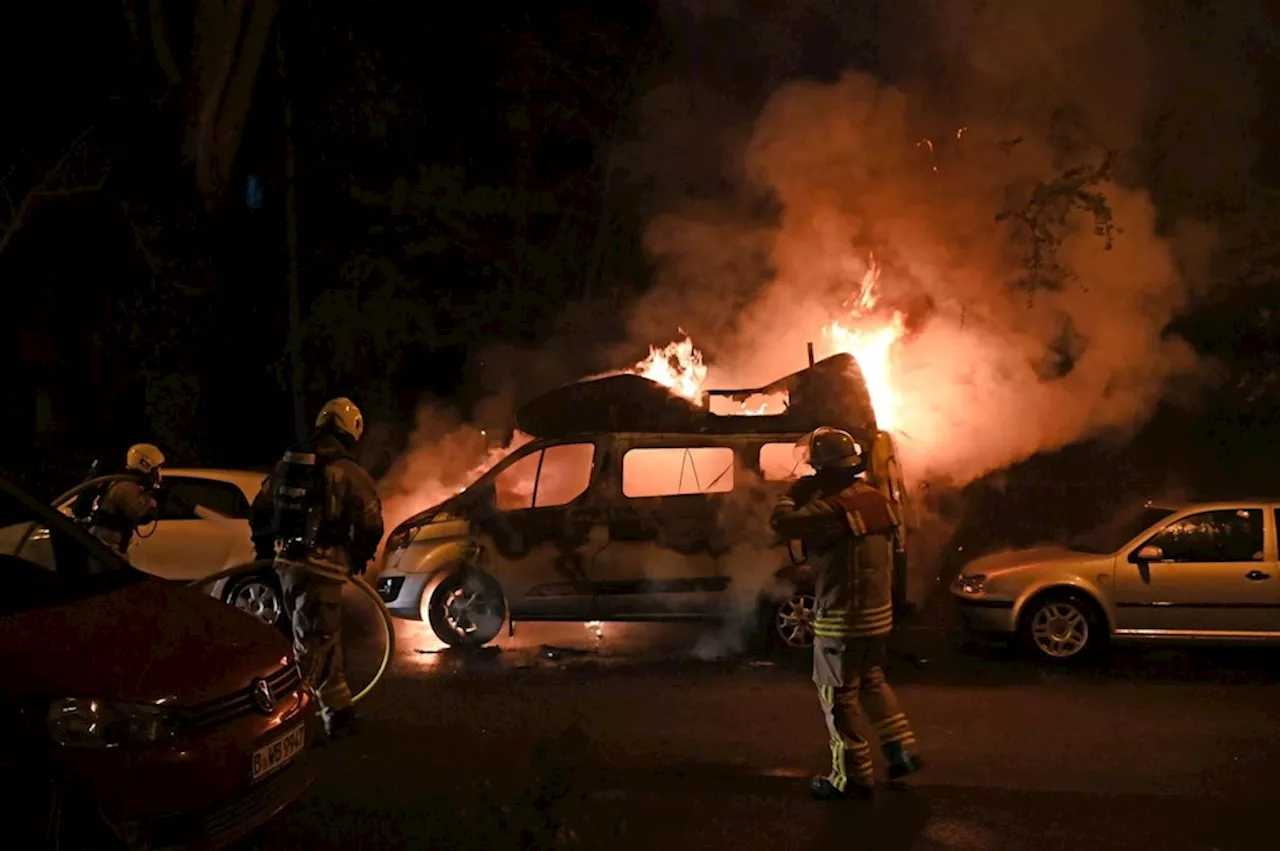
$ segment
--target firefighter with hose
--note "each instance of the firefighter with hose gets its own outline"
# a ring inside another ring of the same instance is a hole
[[[854,728],[865,707],[887,763],[889,779],[897,780],[923,767],[909,721],[883,674],[888,637],[893,625],[892,583],[894,542],[898,523],[892,504],[862,477],[867,465],[862,449],[848,432],[824,427],[811,432],[806,441],[809,461],[816,474],[800,479],[774,506],[770,523],[783,539],[801,539],[813,559],[816,575],[816,610],[813,673],[830,736],[832,768],[829,774],[812,778],[812,795],[823,800],[872,797],[875,782],[871,746]]]
[[[159,448],[151,444],[137,444],[127,449],[125,470],[99,488],[83,490],[73,508],[73,517],[89,528],[89,532],[128,560],[128,551],[138,528],[152,522],[157,518],[158,506],[155,493],[159,486],[165,457]],[[95,469],[90,472],[90,480],[96,478],[96,461]]]
[[[292,622],[295,653],[302,676],[318,695],[327,734],[333,739],[355,732],[355,718],[352,695],[345,676],[341,637],[341,612],[343,587],[349,577],[363,575],[384,534],[381,506],[372,477],[350,454],[365,430],[361,411],[346,397],[329,401],[320,411],[313,434],[306,441],[287,450],[253,502],[250,521],[255,551],[259,559],[274,559]]]

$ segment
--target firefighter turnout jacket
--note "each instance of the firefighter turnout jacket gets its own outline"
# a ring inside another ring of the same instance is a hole
[[[321,518],[313,551],[305,553],[281,552],[281,557],[306,561],[310,569],[342,581],[353,572],[363,572],[365,566],[375,555],[384,531],[380,501],[373,478],[351,455],[339,439],[330,431],[322,430],[301,446],[290,451],[314,453],[322,463],[322,489],[314,498],[320,500]],[[268,557],[275,545],[273,523],[277,480],[285,475],[287,462],[282,460],[263,484],[253,504],[250,521],[255,549],[259,557]]]
[[[860,479],[849,485],[824,485],[817,475],[798,480],[776,504],[770,518],[772,528],[785,539],[803,539],[816,573],[815,635],[820,638],[868,638],[888,635],[893,625],[892,581],[893,543],[898,520],[892,505],[880,491]]]
[[[126,553],[138,527],[151,523],[157,518],[158,506],[152,490],[139,478],[126,478],[109,483],[102,492],[90,521],[90,533],[121,553]]]

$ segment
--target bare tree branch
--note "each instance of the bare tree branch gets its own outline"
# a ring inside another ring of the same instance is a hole
[[[73,185],[68,183],[73,157],[82,151],[94,128],[90,127],[82,132],[72,141],[58,161],[24,194],[20,203],[15,207],[7,185],[2,187],[10,212],[8,222],[0,226],[0,256],[6,250],[14,237],[28,221],[37,203],[43,199],[64,198],[95,193],[102,189],[109,174],[109,166],[95,182]]]

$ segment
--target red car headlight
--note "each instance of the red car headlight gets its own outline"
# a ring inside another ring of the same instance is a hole
[[[128,745],[144,745],[155,744],[172,738],[178,727],[178,718],[165,707],[152,704],[133,704],[97,699],[73,698],[60,698],[51,702],[46,719],[46,726],[54,742],[65,747],[90,748],[110,748]]]

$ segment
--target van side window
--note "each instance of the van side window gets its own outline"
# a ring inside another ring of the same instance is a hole
[[[517,460],[496,476],[494,482],[496,508],[501,511],[511,511],[531,508],[533,504],[533,497],[542,451],[537,451]]]
[[[622,491],[627,498],[657,497],[706,493],[726,493],[732,491],[734,484],[735,453],[730,447],[663,447],[659,448],[635,448],[627,451],[622,458]]]
[[[584,493],[590,484],[595,451],[595,446],[591,443],[553,445],[544,450],[541,468],[538,478],[534,499],[534,507],[554,507],[568,504]]]
[[[590,484],[596,446],[591,443],[557,445],[533,452],[513,463],[496,476],[494,481],[496,506],[501,512],[566,505],[582,495]]]
[[[759,466],[764,479],[768,481],[789,481],[814,474],[813,468],[806,462],[800,459],[795,444],[787,442],[765,443],[759,452]]]

